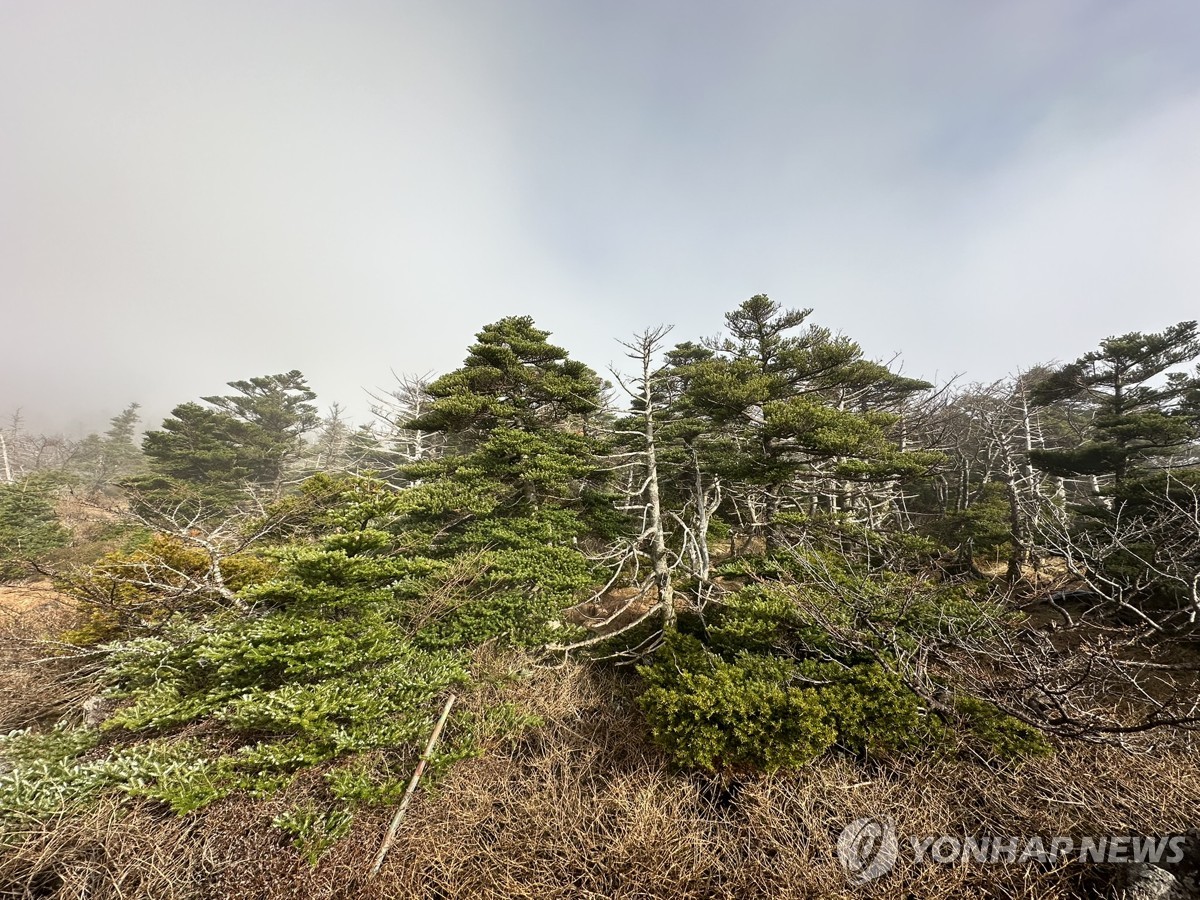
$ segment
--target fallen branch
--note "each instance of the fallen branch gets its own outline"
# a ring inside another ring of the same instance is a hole
[[[406,812],[415,790],[448,718],[456,699],[455,695],[450,695],[432,732],[430,738],[408,785],[400,805],[391,822],[370,873],[372,877],[378,875],[387,854],[393,844],[400,824]]]

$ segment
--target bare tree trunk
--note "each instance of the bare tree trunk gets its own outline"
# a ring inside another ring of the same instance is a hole
[[[655,588],[664,630],[674,630],[676,623],[672,572],[667,544],[659,481],[657,443],[655,427],[657,411],[652,368],[654,356],[668,328],[647,329],[624,346],[632,352],[628,355],[640,364],[641,370],[636,393],[631,392],[642,404],[642,437],[646,445],[642,452],[647,476],[642,486],[646,499],[646,529],[641,538],[648,541]]]
[[[777,547],[778,543],[775,521],[779,506],[779,501],[775,487],[771,486],[767,490],[764,497],[763,512],[763,529],[764,551],[767,555],[771,555]]]
[[[645,424],[648,494],[651,534],[651,555],[658,600],[661,605],[664,629],[674,629],[676,621],[673,593],[672,577],[668,559],[661,507],[653,417],[653,406],[647,405]]]
[[[3,463],[6,483],[13,484],[13,478],[8,455],[6,442],[3,434],[0,434],[0,454],[3,458]]]
[[[1011,584],[1015,584],[1023,578],[1023,566],[1028,560],[1028,540],[1022,514],[1019,494],[1014,479],[1010,477],[1004,482],[1009,503],[1009,521],[1012,550],[1009,556],[1006,577]]]
[[[709,580],[711,569],[711,561],[707,539],[712,512],[716,509],[710,509],[708,495],[704,487],[702,470],[698,454],[693,446],[691,450],[693,463],[694,481],[694,493],[696,506],[695,521],[695,539],[698,557],[697,576],[703,584]]]

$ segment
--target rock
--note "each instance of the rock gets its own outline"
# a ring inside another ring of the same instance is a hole
[[[1125,900],[1200,900],[1200,829],[1191,829],[1186,834],[1182,859],[1157,865],[1141,863],[1124,867],[1122,882],[1123,891],[1119,896]]]
[[[1125,888],[1120,896],[1127,900],[1192,900],[1190,893],[1185,893],[1174,875],[1164,869],[1149,864],[1136,864],[1128,867],[1125,873]]]
[[[103,696],[98,694],[91,697],[84,702],[82,706],[84,724],[90,727],[98,727],[107,717],[110,705]]]

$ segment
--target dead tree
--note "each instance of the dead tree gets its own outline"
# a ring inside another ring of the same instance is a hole
[[[1014,616],[1004,592],[964,598],[945,611],[930,605],[928,580],[918,578],[891,586],[884,615],[879,615],[873,599],[847,585],[819,554],[797,553],[806,589],[793,592],[798,617],[827,635],[826,645],[838,648],[840,655],[867,657],[900,680],[931,709],[949,717],[955,715],[955,690],[992,702],[1001,711],[1043,731],[1067,739],[1118,746],[1132,752],[1148,752],[1169,742],[1191,745],[1200,726],[1200,663],[1178,656],[1162,645],[1147,647],[1136,642],[1138,628],[1116,627],[1100,630],[1078,621],[1054,628]],[[922,623],[918,632],[901,625],[914,612]]]
[[[390,389],[368,392],[372,401],[371,410],[378,424],[371,431],[377,442],[372,451],[381,455],[393,469],[440,457],[444,449],[444,435],[429,433],[410,428],[408,424],[427,412],[434,399],[428,389],[433,377],[431,373],[415,374],[392,372],[396,382]]]
[[[90,607],[124,631],[155,632],[172,619],[197,617],[222,608],[244,615],[255,615],[255,609],[229,585],[228,560],[264,545],[287,530],[304,511],[297,507],[267,508],[247,494],[247,503],[216,518],[202,505],[189,500],[169,506],[135,503],[117,512],[128,526],[149,531],[160,538],[127,553],[107,557],[92,566],[61,569],[38,566],[40,573],[54,580],[63,590]]]
[[[629,547],[630,553],[647,555],[656,600],[655,607],[661,614],[664,631],[674,629],[676,616],[673,571],[680,557],[669,550],[663,505],[659,465],[659,444],[656,430],[661,414],[659,406],[662,393],[655,370],[655,359],[661,351],[663,341],[671,328],[661,326],[641,332],[629,341],[620,342],[636,365],[635,377],[627,378],[614,370],[613,375],[617,383],[630,399],[632,407],[628,428],[621,429],[623,435],[634,448],[623,455],[617,465],[630,471],[640,482],[630,491],[624,509],[640,514],[641,526],[639,534]]]
[[[1200,629],[1200,483],[1167,470],[1155,486],[1139,492],[1136,500],[1126,499],[1113,503],[1106,517],[1079,524],[1063,506],[1049,507],[1039,524],[1039,536],[1045,548],[1062,559],[1068,573],[1091,599],[1082,616],[1093,626],[1109,625],[1113,612],[1133,623],[1139,636],[1159,639],[1195,635]],[[1075,624],[1069,613],[1060,609],[1068,626]]]

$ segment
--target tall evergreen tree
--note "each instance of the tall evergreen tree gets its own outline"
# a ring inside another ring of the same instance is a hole
[[[40,559],[48,552],[67,543],[69,536],[61,524],[54,506],[54,480],[45,476],[31,476],[18,482],[0,484],[0,581],[28,575],[27,563]]]
[[[738,452],[725,456],[725,477],[746,485],[749,517],[761,527],[769,551],[778,543],[777,519],[784,503],[800,503],[812,512],[822,502],[839,511],[848,507],[854,483],[884,482],[921,473],[934,461],[928,453],[902,453],[888,434],[898,417],[884,407],[929,385],[897,376],[886,368],[863,359],[861,348],[849,339],[813,325],[801,330],[812,310],[786,310],[764,295],[755,295],[726,316],[727,338],[715,343],[712,357],[698,357],[687,366],[687,404],[729,435]]]
[[[287,466],[300,455],[304,435],[321,421],[312,400],[316,397],[297,370],[282,374],[229,383],[237,393],[203,398],[207,406],[192,402],[178,405],[159,430],[147,432],[142,445],[152,474],[132,484],[143,496],[160,495],[165,499],[177,494],[169,482],[182,482],[187,491],[218,505],[230,503],[245,486],[278,491]]]
[[[320,425],[320,415],[312,402],[317,396],[308,386],[303,375],[297,369],[286,373],[232,382],[228,385],[236,390],[234,394],[205,397],[205,401],[240,424],[244,442],[240,448],[243,460],[251,472],[251,480],[259,484],[274,484],[281,478],[287,465],[300,455],[304,435]]]
[[[327,416],[321,421],[319,429],[309,451],[312,470],[330,472],[343,470],[351,464],[348,450],[352,434],[345,417],[345,409],[336,401],[330,407]]]
[[[192,403],[180,405],[163,425],[163,429],[147,434],[143,447],[157,470],[191,480],[226,482],[248,481],[261,485],[273,484],[281,477],[288,462],[298,454],[303,435],[319,423],[316,407],[310,402],[316,397],[297,370],[284,374],[230,382],[237,394],[202,398],[211,408]]]
[[[1145,468],[1167,463],[1198,441],[1197,419],[1189,413],[1186,401],[1197,382],[1182,373],[1167,373],[1172,368],[1200,356],[1200,338],[1195,321],[1184,321],[1157,333],[1134,332],[1103,340],[1099,348],[1054,371],[1034,389],[1033,398],[1036,404],[1063,406],[1077,427],[1081,440],[1079,446],[1031,452],[1031,459],[1038,468],[1058,477],[1111,476],[1118,487]]]
[[[70,472],[80,478],[89,490],[97,491],[135,473],[143,463],[142,454],[134,439],[140,418],[140,404],[132,403],[121,412],[110,420],[110,426],[103,435],[92,433],[76,446],[68,468]]]
[[[250,428],[227,414],[203,406],[193,401],[178,405],[163,423],[161,429],[148,432],[143,439],[143,448],[153,473],[202,486],[235,486],[252,479],[253,474],[251,461],[244,448],[252,445],[253,439]]]
[[[596,373],[548,341],[549,333],[536,328],[530,317],[508,317],[481,330],[462,367],[434,381],[428,389],[433,401],[427,412],[407,424],[412,429],[444,436],[446,449],[444,456],[407,467],[404,472],[416,485],[403,493],[405,543],[412,551],[440,558],[474,554],[486,582],[447,622],[448,634],[465,627],[529,636],[546,627],[591,579],[591,567],[579,546],[612,519],[598,459],[598,441],[589,431],[589,420],[599,413],[602,384]]]

